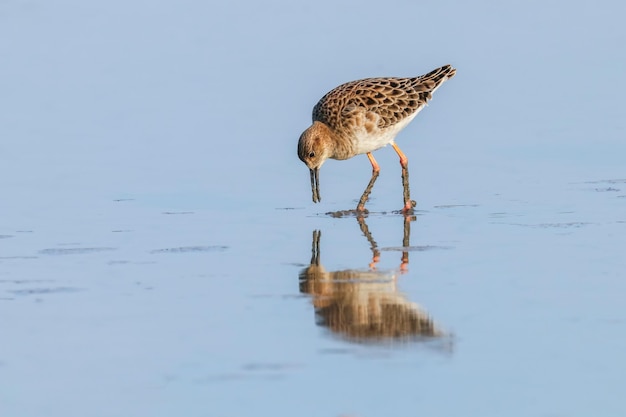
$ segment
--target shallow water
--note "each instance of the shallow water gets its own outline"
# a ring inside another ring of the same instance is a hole
[[[2,193],[0,211],[0,413],[4,416],[294,416],[501,416],[622,416],[626,411],[621,396],[626,380],[626,311],[623,306],[626,235],[626,151],[623,107],[625,58],[621,3],[560,5],[542,3],[518,5],[389,3],[381,15],[380,4],[319,3],[302,6],[285,2],[246,4],[108,2],[96,4],[67,0],[53,3],[8,1],[0,4],[0,113]],[[421,74],[449,62],[459,71],[397,140],[410,161],[411,192],[418,205],[412,218],[395,213],[403,205],[399,165],[392,148],[375,153],[382,170],[364,217],[331,214],[354,208],[372,170],[365,156],[326,163],[320,172],[322,204],[312,204],[307,168],[295,157],[297,138],[310,121],[310,109],[325,92],[342,82],[368,76]]]

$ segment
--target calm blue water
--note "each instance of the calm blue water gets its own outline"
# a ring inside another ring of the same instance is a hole
[[[266,3],[144,2],[0,1],[0,177],[3,183],[0,204],[0,415],[5,416],[392,416],[623,416],[626,410],[621,397],[626,380],[626,311],[623,306],[626,235],[626,135],[622,98],[626,93],[622,3],[448,3],[443,4],[319,2],[305,5],[277,1]],[[448,62],[458,68],[457,76],[437,91],[432,102],[396,140],[410,159],[412,195],[419,209],[411,222],[392,212],[402,207],[400,168],[392,148],[375,153],[382,170],[368,206],[372,213],[361,224],[353,217],[335,218],[325,213],[354,208],[372,170],[365,156],[326,163],[321,171],[322,204],[312,205],[307,168],[296,157],[296,140],[310,122],[311,108],[324,93],[345,81],[372,76],[421,74]]]

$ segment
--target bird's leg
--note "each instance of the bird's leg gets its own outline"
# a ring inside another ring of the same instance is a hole
[[[408,166],[408,159],[396,144],[392,143],[393,148],[397,153],[400,158],[400,163],[402,170],[403,195],[404,201],[404,206],[402,212],[406,214],[411,212],[416,203],[410,199],[409,177]]]
[[[380,170],[379,166],[373,156],[371,152],[368,152],[367,155],[372,165],[372,176],[367,186],[360,199],[356,209],[357,212],[361,212],[365,211],[365,203],[368,199],[369,195],[378,176]]]

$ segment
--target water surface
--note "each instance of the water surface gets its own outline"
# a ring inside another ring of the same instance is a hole
[[[619,2],[590,3],[446,4],[318,2],[305,5],[279,1],[259,3],[144,2],[14,1],[0,3],[0,117],[2,193],[0,211],[0,411],[3,416],[411,416],[623,416],[626,410],[621,397],[626,380],[626,314],[623,306],[626,235],[626,192],[624,98],[623,7]],[[412,218],[394,213],[403,205],[400,169],[392,148],[375,153],[382,170],[364,218],[326,214],[353,209],[371,174],[366,157],[327,162],[321,171],[322,204],[312,205],[307,168],[296,158],[297,138],[310,122],[311,108],[324,93],[344,81],[373,76],[422,74],[448,62],[458,68],[457,76],[437,91],[432,102],[397,139],[410,161],[412,196],[419,203]]]

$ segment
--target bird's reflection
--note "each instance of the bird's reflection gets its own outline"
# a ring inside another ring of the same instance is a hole
[[[335,271],[327,271],[321,263],[320,246],[321,232],[317,230],[313,231],[312,254],[310,265],[299,273],[301,292],[311,295],[318,323],[345,339],[356,342],[403,342],[436,338],[446,336],[445,332],[438,328],[426,311],[397,291],[396,282],[398,274],[407,271],[411,216],[405,216],[401,263],[398,269],[390,271],[377,271],[376,265],[380,257],[380,251],[368,228],[363,217],[357,217],[361,230],[371,245],[372,257],[369,270],[350,269]]]

